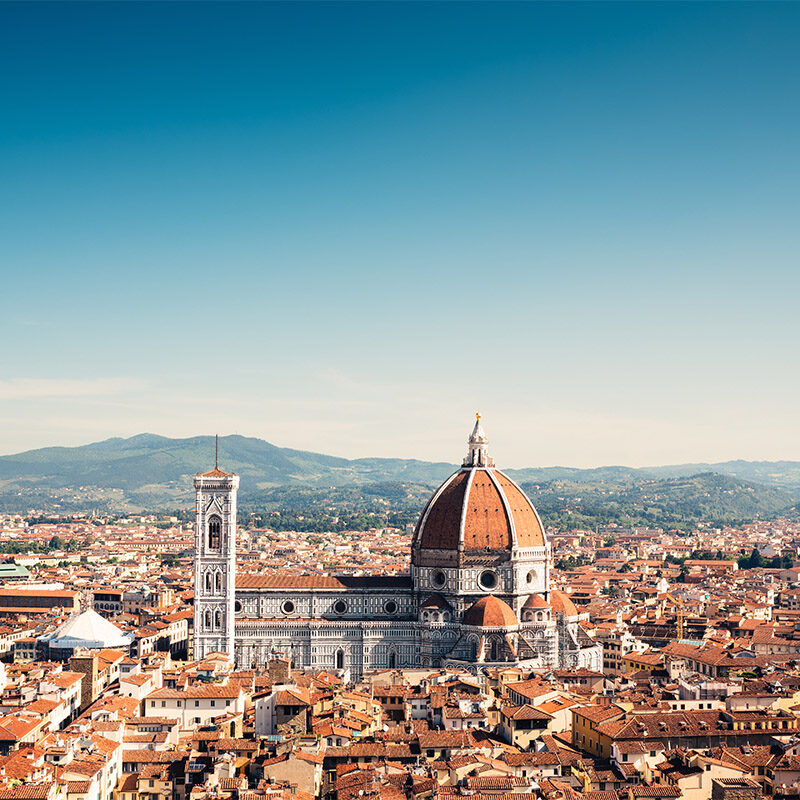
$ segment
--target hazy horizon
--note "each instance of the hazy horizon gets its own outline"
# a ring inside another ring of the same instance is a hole
[[[225,437],[234,435],[260,440],[281,448],[315,453],[319,455],[345,458],[349,460],[368,459],[376,458],[381,459],[411,459],[433,463],[445,463],[458,466],[463,455],[455,458],[425,459],[414,457],[395,456],[390,454],[371,453],[352,456],[347,456],[321,449],[299,448],[289,444],[283,444],[267,439],[242,433],[198,434],[176,437],[146,431],[124,437],[112,436],[95,441],[80,442],[72,445],[53,444],[22,451],[0,453],[0,457],[13,456],[26,452],[56,448],[67,448],[87,446],[115,440],[126,441],[143,436],[152,436],[172,441],[182,441],[205,437],[209,438],[209,465],[214,461],[214,455],[212,441],[216,434],[222,443]],[[649,468],[674,467],[696,464],[706,464],[725,463],[731,461],[745,461],[749,463],[773,463],[778,462],[799,463],[800,459],[728,459],[724,462],[712,461],[703,459],[686,462],[641,464],[603,463],[579,466],[567,463],[537,464],[496,464],[497,468],[518,469],[530,468],[534,469],[567,468],[589,469],[622,467],[645,470]],[[221,467],[225,465],[224,446],[220,451],[219,459]],[[495,453],[490,439],[490,454]]]
[[[800,338],[800,105],[800,3],[71,3],[0,3],[0,151],[0,262],[4,267],[0,413],[4,453],[154,431],[173,438],[235,431],[283,446],[348,457],[390,457],[459,462],[477,409],[482,412],[498,466],[647,466],[735,460],[800,460],[798,345]]]

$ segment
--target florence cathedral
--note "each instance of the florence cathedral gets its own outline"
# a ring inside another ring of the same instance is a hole
[[[236,575],[235,559],[238,476],[216,469],[195,476],[196,508],[194,599],[194,658],[201,659],[213,652],[232,653],[239,668],[262,666],[277,654],[291,659],[295,668],[337,670],[354,681],[371,669],[459,666],[475,672],[486,667],[602,668],[602,650],[579,625],[580,613],[565,593],[550,589],[550,549],[539,514],[523,490],[495,466],[487,451],[488,442],[478,415],[463,463],[433,494],[419,517],[412,539],[410,575],[341,576]]]

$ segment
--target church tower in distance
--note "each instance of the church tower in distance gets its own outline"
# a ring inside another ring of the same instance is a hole
[[[239,485],[239,476],[221,471],[217,464],[212,471],[195,474],[196,511],[194,573],[194,659],[199,660],[214,652],[224,652],[234,657],[235,592],[237,492]]]

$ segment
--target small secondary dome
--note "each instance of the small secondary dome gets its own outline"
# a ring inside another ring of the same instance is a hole
[[[425,609],[450,609],[451,607],[449,603],[438,593],[431,594],[421,605],[420,608]]]
[[[538,609],[547,609],[551,608],[551,604],[546,601],[541,595],[537,593],[530,596],[523,606],[523,610]]]
[[[532,503],[521,489],[502,472],[494,468],[494,463],[487,453],[487,438],[478,416],[469,441],[469,451],[461,469],[446,480],[429,501],[419,520],[413,537],[412,550],[424,549],[462,551],[510,550],[514,548],[545,547],[545,537],[542,524]]]
[[[463,618],[463,624],[478,627],[512,627],[518,625],[519,621],[511,607],[502,600],[491,594],[481,598],[468,609]]]
[[[550,593],[551,606],[556,613],[562,614],[566,617],[578,617],[579,613],[575,605],[566,593],[555,590]]]

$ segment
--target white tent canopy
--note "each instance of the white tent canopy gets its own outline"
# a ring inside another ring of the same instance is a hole
[[[128,647],[133,638],[132,634],[126,634],[95,611],[90,609],[70,618],[55,631],[40,638],[40,640],[48,642],[50,648],[72,650],[82,647],[92,649]]]

